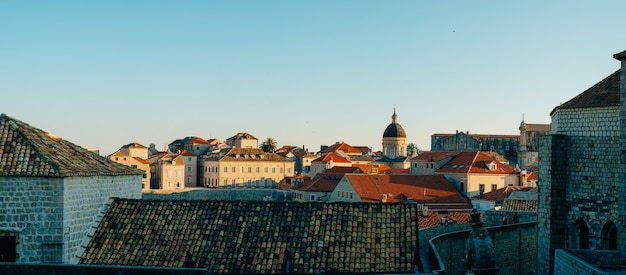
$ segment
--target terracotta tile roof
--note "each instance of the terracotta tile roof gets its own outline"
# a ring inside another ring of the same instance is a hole
[[[499,162],[484,152],[480,151],[478,152],[461,152],[458,154],[447,163],[437,170],[437,172],[444,173],[464,173],[487,174],[515,174],[518,172],[513,168]],[[495,163],[495,169],[490,169],[490,164]]]
[[[417,202],[423,202],[430,208],[437,204],[452,205],[458,205],[464,208],[472,208],[471,203],[459,193],[451,183],[442,175],[382,175],[360,174],[346,174],[345,177],[349,181],[356,192],[363,202],[381,202],[381,195],[387,194],[387,202],[392,203],[404,202],[411,199]]]
[[[387,165],[383,164],[352,164],[352,167],[358,167],[364,173],[376,174],[377,173],[384,173],[387,171],[389,171],[393,169]]]
[[[326,163],[331,161],[336,162],[349,163],[351,162],[347,159],[341,156],[334,153],[328,153],[328,154],[321,156],[311,161],[314,162],[326,162]]]
[[[197,137],[194,136],[188,140],[187,140],[185,144],[209,144],[209,142],[203,138]]]
[[[512,193],[517,191],[526,192],[533,190],[534,188],[530,187],[512,186],[507,186],[493,191],[484,193],[482,197],[478,196],[473,197],[473,199],[477,199],[489,201],[502,202],[512,194]]]
[[[134,159],[140,163],[147,164],[149,164],[149,161],[141,158],[139,157],[133,157],[133,159]]]
[[[109,175],[129,175],[144,174],[142,171],[114,162],[61,138],[33,127],[28,124],[1,113],[0,118],[0,176],[31,176],[54,177]]]
[[[447,151],[427,151],[421,153],[417,156],[411,159],[413,160],[417,160],[427,162],[438,162],[455,155],[459,154],[459,152]]]
[[[274,153],[268,153],[264,152],[261,148],[238,148],[235,147],[231,148],[227,148],[223,149],[217,154],[213,154],[209,155],[208,159],[212,160],[231,161],[255,161],[259,162],[261,161],[284,162],[293,162],[293,161]]]
[[[508,198],[504,200],[502,205],[501,210],[514,211],[537,211],[538,207],[538,203],[537,200],[530,200],[512,199],[508,199]]]
[[[185,149],[181,150],[182,151],[178,152],[179,155],[184,156],[196,156],[196,155],[192,153],[187,150],[183,150]]]
[[[572,99],[554,108],[550,115],[551,115],[558,109],[585,108],[598,107],[619,106],[620,96],[620,77],[621,69],[620,69],[610,75]]]
[[[407,169],[401,168],[393,168],[391,169],[385,170],[380,173],[385,174],[396,175],[403,174],[410,174],[410,170],[408,167]]]
[[[337,151],[341,151],[350,154],[362,154],[361,150],[351,146],[346,143],[336,143],[321,151],[321,153],[329,153]]]
[[[236,273],[255,274],[280,272],[285,248],[290,250],[293,260],[294,273],[308,273],[310,269],[319,272],[368,273],[407,273],[411,271],[412,252],[418,244],[418,215],[417,204],[253,202],[197,201],[156,201],[115,199],[100,223],[78,264],[182,267],[186,251],[190,251],[199,267],[206,268],[208,273]]]
[[[120,150],[118,150],[110,155],[108,156],[110,157],[114,157],[116,156],[121,157],[125,157],[130,156],[130,155],[124,152]]]
[[[427,216],[422,215],[422,211],[419,211],[419,227],[420,229],[433,227],[437,226],[441,226],[449,223],[462,224],[468,224],[471,218],[468,210],[460,211],[445,211],[429,210]],[[442,218],[445,218],[446,223],[442,224]]]
[[[532,172],[530,172],[526,178],[526,182],[530,182],[538,180],[538,173]]]
[[[346,173],[330,173],[318,173],[316,177],[312,179],[306,180],[298,190],[302,191],[323,192],[332,192],[336,187],[345,174]]]

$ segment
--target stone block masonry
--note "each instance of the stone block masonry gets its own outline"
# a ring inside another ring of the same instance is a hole
[[[141,175],[124,175],[122,176],[104,176],[60,178],[48,177],[0,177],[0,210],[0,235],[16,236],[15,250],[17,263],[40,263],[45,262],[68,263],[76,263],[87,234],[95,225],[96,216],[102,211],[110,197],[135,198],[141,198]],[[53,252],[47,254],[44,258],[44,245],[52,247]]]

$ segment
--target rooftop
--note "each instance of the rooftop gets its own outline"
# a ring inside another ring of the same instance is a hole
[[[7,176],[65,177],[76,176],[117,175],[140,175],[144,172],[112,161],[50,133],[31,126],[26,123],[1,113],[0,118],[0,176]]]
[[[156,201],[115,199],[109,208],[80,259],[79,264],[181,267],[188,250],[201,268],[207,268],[208,273],[279,273],[283,260],[283,252],[290,249],[293,259],[294,272],[302,274],[311,270],[318,272],[373,273],[406,273],[411,271],[412,252],[418,244],[418,215],[417,204],[343,203],[244,202],[222,201]]]

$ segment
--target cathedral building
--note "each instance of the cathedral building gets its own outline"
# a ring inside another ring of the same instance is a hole
[[[395,107],[392,117],[392,121],[386,128],[383,134],[382,141],[382,153],[383,155],[379,161],[388,165],[393,168],[408,169],[410,166],[410,159],[407,155],[407,136],[405,131],[402,126],[398,122],[398,118],[396,114]]]

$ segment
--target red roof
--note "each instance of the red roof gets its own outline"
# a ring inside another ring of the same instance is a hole
[[[337,151],[342,151],[346,153],[361,154],[362,154],[362,151],[345,143],[337,143],[331,146],[320,152],[325,153],[329,153]]]
[[[194,137],[190,139],[185,143],[188,144],[209,144],[209,142],[204,139],[203,139],[199,137]]]
[[[421,210],[418,221],[420,229],[443,225],[442,222],[442,218],[445,218],[446,222],[445,224],[450,223],[462,224],[466,224],[470,222],[470,218],[469,211],[465,210],[466,211],[428,211],[428,216],[423,216]]]
[[[332,192],[345,174],[343,173],[320,173],[313,179],[309,180],[305,179],[304,183],[298,190],[302,191],[325,192]]]
[[[373,170],[377,170],[377,173],[383,173],[392,169],[388,165],[382,164],[352,164],[352,167],[357,167],[362,171],[365,173],[370,174],[370,173],[377,174],[373,172],[375,171]]]
[[[479,151],[480,152],[461,152],[454,157],[453,159],[437,170],[437,172],[446,173],[463,173],[486,174],[516,174],[517,171],[511,167],[503,164],[495,160],[494,158],[483,152]],[[495,169],[489,169],[492,162],[495,166]]]
[[[533,189],[533,187],[510,186],[508,186],[489,192],[483,194],[482,197],[476,196],[472,198],[475,199],[485,200],[489,201],[502,202],[505,201],[503,200],[509,197],[513,191],[521,191],[525,192],[529,191]]]
[[[347,159],[334,153],[329,153],[325,155],[320,157],[312,161],[330,162],[331,160],[334,162],[340,162],[349,163],[351,162]]]
[[[533,172],[530,172],[527,176],[526,180],[527,182],[531,182],[533,180],[538,180],[538,174]]]
[[[459,152],[445,151],[426,151],[413,158],[412,160],[418,160],[426,162],[437,162],[445,159],[445,158],[459,154]]]
[[[326,170],[325,173],[337,173],[342,174],[359,172],[361,173],[365,172],[358,167],[353,167],[355,166],[349,167],[335,166],[331,168]]]
[[[423,202],[427,204],[442,204],[461,205],[467,208],[471,208],[471,204],[455,188],[443,175],[381,175],[359,174],[346,174],[345,176],[349,181],[363,202],[381,202],[381,195],[387,195],[387,202],[397,203],[406,201],[412,199],[417,202]]]
[[[149,161],[146,160],[138,157],[133,157],[135,160],[141,163],[145,164],[149,164]]]
[[[179,150],[179,155],[186,156],[196,156],[196,155],[186,150],[181,150],[180,152]]]

